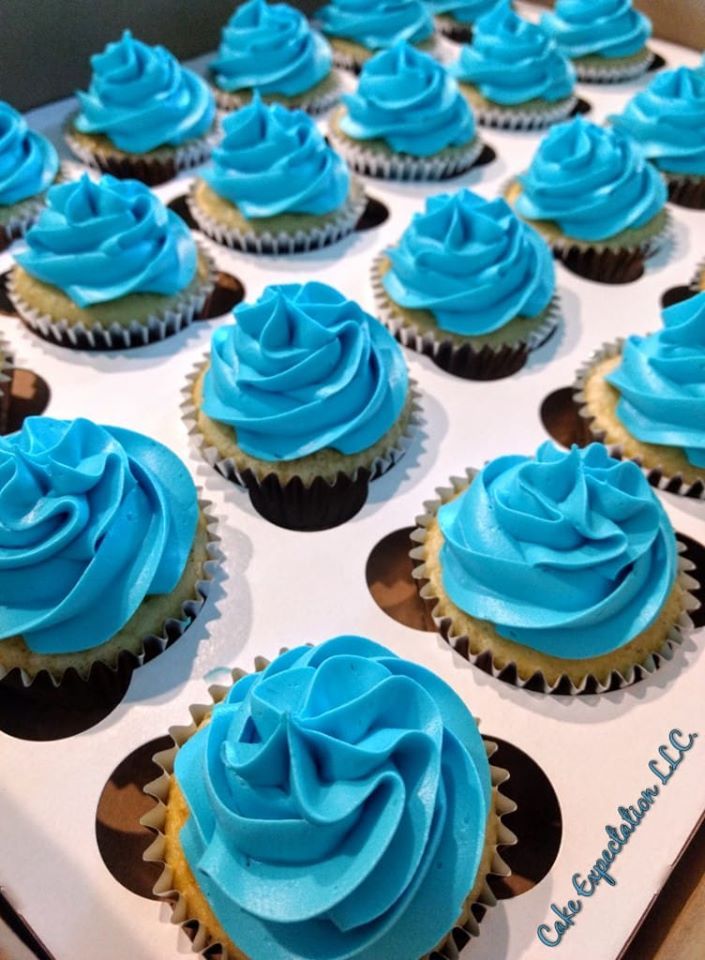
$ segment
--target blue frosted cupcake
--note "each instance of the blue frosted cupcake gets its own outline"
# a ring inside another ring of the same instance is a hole
[[[441,367],[457,375],[473,379],[492,379],[513,373],[525,364],[529,351],[544,343],[556,328],[555,271],[551,250],[539,234],[520,220],[503,199],[488,201],[467,190],[429,198],[424,212],[415,215],[398,242],[378,258],[373,268],[373,285],[379,313],[392,332],[406,346],[431,356]]]
[[[215,59],[210,63],[215,95],[219,106],[228,111],[238,108],[251,100],[254,93],[259,93],[265,102],[278,102],[288,107],[303,109],[312,114],[321,114],[339,99],[340,82],[333,68],[333,57],[331,47],[321,34],[311,28],[302,12],[285,3],[270,4],[263,0],[249,0],[237,9],[223,29],[220,46]]]
[[[485,147],[477,135],[472,112],[456,83],[443,66],[429,56],[402,41],[371,59],[363,68],[356,92],[343,97],[344,105],[331,113],[329,134],[336,147],[356,172],[386,179],[413,180],[436,180],[458,175],[472,167]]]
[[[79,112],[70,119],[65,130],[66,140],[72,150],[84,163],[120,178],[134,178],[153,185],[172,179],[178,172],[201,164],[210,154],[215,131],[215,100],[206,82],[193,72],[181,66],[174,56],[162,46],[149,46],[136,40],[127,29],[119,41],[108,44],[104,51],[91,58],[92,76],[88,92],[78,92]]]
[[[555,42],[538,26],[518,16],[513,10],[508,0],[502,0],[492,11],[477,21],[471,46],[463,46],[459,58],[447,68],[458,82],[461,90],[468,99],[479,123],[494,127],[526,130],[543,128],[567,118],[572,112],[577,102],[574,92],[575,72],[569,61],[559,50]]]
[[[316,21],[332,43],[336,64],[357,72],[374,54],[392,47],[399,42],[403,41],[430,52],[434,49],[434,25],[432,16],[424,0],[333,0],[315,12]]]
[[[428,7],[434,15],[436,28],[441,34],[458,43],[470,43],[473,38],[473,25],[482,17],[493,9],[502,0],[426,0]]]

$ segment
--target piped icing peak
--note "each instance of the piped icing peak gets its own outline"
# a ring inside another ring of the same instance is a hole
[[[633,8],[632,0],[556,0],[553,11],[543,14],[540,21],[542,28],[555,38],[558,45],[565,54],[573,59],[594,55],[610,59],[633,56],[643,50],[652,32],[651,22],[648,17]]]
[[[48,139],[30,129],[22,115],[4,101],[0,101],[0,206],[9,206],[43,193],[54,181],[58,173],[59,163],[57,152]]]
[[[464,188],[454,194],[434,196],[427,200],[425,211],[415,215],[396,246],[387,252],[392,268],[384,275],[383,284],[392,300],[404,308],[430,310],[441,329],[467,336],[480,335],[499,329],[518,316],[535,317],[549,305],[555,289],[555,271],[552,253],[546,243],[534,230],[519,219],[503,199],[488,201]]]
[[[220,46],[216,57],[210,65],[217,86],[226,91],[256,90],[264,94],[298,95],[311,89],[329,74],[332,66],[332,53],[326,40],[316,31],[311,29],[304,14],[290,5],[283,3],[270,4],[262,0],[249,0],[237,9],[223,30]]]
[[[346,455],[360,452],[374,445],[397,421],[408,397],[408,374],[400,346],[379,322],[331,287],[319,282],[268,286],[258,301],[237,308],[236,323],[220,327],[213,333],[210,366],[205,378],[203,408],[207,415],[236,429],[238,445],[249,455],[269,461],[292,460],[330,447]]]
[[[461,23],[473,24],[502,0],[427,0],[427,5],[435,15],[447,15]]]
[[[213,96],[204,80],[191,71],[181,66],[174,56],[162,46],[150,46],[134,38],[129,30],[125,30],[119,41],[108,44],[103,52],[91,57],[92,77],[88,92],[77,92],[80,110],[74,121],[76,129],[85,134],[103,134],[120,150],[136,154],[145,153],[163,146],[178,146],[186,141],[200,138],[210,130],[215,117],[215,104]]]
[[[352,41],[374,51],[388,48],[403,39],[412,44],[418,44],[430,38],[434,31],[433,19],[423,0],[334,0],[317,11],[316,17],[324,33]]]
[[[190,816],[180,834],[182,850],[217,919],[239,949],[251,957],[265,956],[272,960],[407,960],[428,954],[455,924],[478,873],[491,803],[489,766],[476,723],[463,701],[435,674],[362,637],[339,636],[316,647],[298,647],[279,656],[265,671],[241,678],[213,711],[211,719],[176,754],[175,779],[186,800]]]
[[[135,293],[175,294],[188,286],[196,275],[197,249],[189,229],[178,215],[167,209],[159,198],[140,182],[105,175],[95,182],[85,174],[78,180],[52,187],[47,193],[46,204],[37,222],[26,234],[15,255],[15,260],[31,275],[62,290],[80,307],[111,301]]]
[[[447,148],[469,144],[475,136],[475,125],[472,112],[456,83],[443,66],[430,56],[403,42],[398,42],[390,49],[376,55],[363,66],[356,92],[343,98],[348,110],[339,123],[345,135],[357,140],[383,139],[394,151],[422,157],[435,155]]]
[[[639,146],[618,130],[602,128],[580,117],[554,126],[541,141],[527,172],[518,178],[523,190],[515,205],[519,215],[531,220],[548,220],[557,223],[566,236],[585,241],[598,241],[611,238],[626,229],[643,227],[662,210],[668,196],[663,177],[649,164]]]
[[[621,364],[605,378],[621,393],[616,413],[631,434],[641,441],[680,448],[694,466],[705,469],[705,291],[690,299],[663,310],[663,329],[646,336],[629,336],[624,344]]]
[[[440,555],[444,588],[452,601],[471,616],[493,623],[499,635],[552,656],[567,659],[585,659],[606,654],[626,644],[654,622],[672,589],[677,575],[677,552],[674,532],[664,509],[636,463],[614,460],[601,443],[564,452],[545,442],[534,457],[506,456],[494,460],[479,472],[466,491],[439,509],[438,520],[444,539]]]
[[[212,165],[204,170],[203,177],[216,193],[237,206],[246,218],[253,219],[271,217],[286,213],[320,215],[332,212],[344,204],[350,190],[350,175],[345,161],[329,146],[312,118],[300,110],[289,110],[279,104],[265,105],[256,94],[251,104],[227,116],[223,122],[223,139],[213,153]]]
[[[32,651],[41,654],[60,654],[90,649],[105,643],[123,627],[147,596],[171,593],[182,576],[195,534],[198,512],[196,489],[186,467],[170,450],[145,436],[118,428],[99,426],[87,420],[62,421],[46,417],[28,417],[20,432],[0,438],[0,638],[21,636]]]

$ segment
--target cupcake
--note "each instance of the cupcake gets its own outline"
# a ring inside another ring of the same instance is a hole
[[[237,307],[234,322],[213,332],[210,357],[198,370],[188,388],[185,410],[208,459],[225,477],[247,487],[256,510],[274,523],[294,529],[322,529],[342,523],[359,511],[366,499],[369,481],[389,469],[401,455],[414,418],[415,402],[402,351],[383,325],[331,287],[314,282],[267,287],[258,302]]]
[[[541,141],[528,170],[509,185],[506,195],[518,214],[534,226],[553,247],[555,255],[573,270],[588,278],[608,283],[628,282],[643,272],[644,260],[655,253],[664,242],[668,227],[666,210],[667,190],[663,177],[646,159],[637,144],[618,130],[602,128],[580,117],[551,128]]]
[[[632,0],[556,0],[554,11],[542,15],[540,22],[543,29],[554,38],[562,52],[572,60],[579,80],[589,82],[616,82],[636,77],[647,71],[654,59],[654,53],[646,46],[653,29],[649,18],[633,8]]]
[[[204,568],[211,551],[206,517],[199,508],[196,489],[184,464],[168,449],[152,439],[124,429],[100,426],[86,419],[68,421],[29,416],[19,432],[0,438],[0,525],[3,531],[3,560],[0,570],[0,597],[3,612],[0,645],[0,678],[18,669],[26,685],[45,670],[57,684],[68,670],[86,680],[97,665],[115,670],[125,657],[135,666],[167,645],[167,630],[171,638],[185,631],[205,596]]]
[[[389,249],[376,260],[373,270],[373,285],[380,315],[401,343],[429,355],[447,371],[473,379],[492,379],[512,373],[524,365],[529,351],[544,342],[555,329],[555,268],[550,249],[537,232],[517,218],[503,199],[486,200],[465,189],[453,194],[430,197],[424,212],[415,215],[396,246]]]
[[[682,67],[658,74],[645,89],[636,94],[628,103],[622,113],[609,118],[614,126],[635,139],[649,160],[662,172],[668,183],[670,200],[683,206],[705,210],[705,70]]]
[[[367,175],[389,179],[414,180],[436,180],[457,175],[471,168],[485,147],[476,133],[472,112],[455,81],[437,61],[402,41],[376,56],[363,67],[356,93],[342,97],[344,104],[330,115],[329,137],[354,170]]]
[[[217,57],[209,64],[215,85],[215,95],[219,106],[226,110],[236,109],[251,100],[253,93],[258,92],[265,102],[278,102],[293,108],[301,108],[312,114],[322,113],[339,99],[340,89],[338,77],[332,67],[332,52],[330,46],[320,33],[312,29],[303,13],[285,3],[268,4],[265,0],[249,0],[237,9],[223,30]]]
[[[388,49],[401,41],[429,50],[434,49],[434,25],[432,16],[423,0],[333,0],[316,12],[317,22],[332,44],[335,60],[338,65],[358,72],[365,63],[377,52]]]
[[[258,674],[233,673],[234,683],[214,707],[193,708],[194,724],[174,732],[176,749],[155,758],[165,774],[146,790],[162,802],[142,822],[160,834],[144,858],[162,863],[164,870],[156,890],[176,904],[175,917],[188,922],[200,950],[219,944],[223,956],[256,960],[318,960],[321,956],[363,960],[426,960],[432,956],[458,957],[452,929],[462,926],[479,933],[470,908],[475,903],[494,904],[485,879],[501,865],[495,849],[508,835],[500,820],[509,805],[496,786],[507,774],[490,767],[476,721],[459,696],[435,674],[360,636],[340,636],[314,647],[299,647],[285,652]]]
[[[442,34],[450,39],[460,43],[469,43],[473,37],[473,24],[480,18],[491,11],[501,0],[427,0],[427,5],[435,17],[436,29]]]
[[[705,494],[705,291],[692,298],[663,310],[663,329],[646,336],[630,336],[624,341],[604,346],[578,374],[576,397],[592,434],[611,446],[615,455],[637,460],[644,467],[653,483],[674,492],[701,497]]]
[[[256,93],[251,104],[226,117],[223,123],[224,138],[214,152],[212,163],[193,184],[189,198],[189,208],[200,229],[217,242],[233,248],[259,253],[298,253],[320,248],[341,239],[353,231],[366,205],[362,184],[351,177],[345,161],[330,148],[313,120],[302,110],[289,110],[278,104],[266,106]]]
[[[159,340],[182,329],[198,314],[213,286],[214,264],[196,245],[185,223],[142,183],[105,175],[95,183],[85,174],[79,180],[55,186],[48,191],[46,207],[17,250],[8,283],[8,293],[21,319],[36,333],[63,346],[94,349],[111,349],[136,346]]]
[[[688,592],[694,585],[679,560],[675,534],[664,508],[636,464],[613,459],[602,444],[562,451],[545,442],[534,457],[506,456],[491,461],[480,472],[468,471],[468,479],[440,492],[440,500],[425,504],[428,509],[412,539],[421,544],[410,554],[422,564],[414,571],[440,631],[459,652],[493,674],[522,686],[529,684],[545,692],[573,693],[627,685],[671,656],[673,647],[691,625],[686,611],[697,605]]]
[[[0,100],[0,252],[15,239],[22,236],[36,219],[44,204],[46,190],[55,182],[59,171],[59,161],[57,153],[50,141],[43,136],[30,130],[24,118],[6,102]]]
[[[538,129],[567,118],[578,103],[574,93],[575,73],[569,61],[558,49],[555,42],[538,26],[518,16],[513,10],[508,0],[501,0],[492,11],[476,22],[472,46],[463,46],[459,58],[447,68],[458,82],[461,90],[468,99],[479,122],[489,126],[514,129]]]
[[[79,159],[88,165],[122,178],[136,178],[152,186],[169,180],[179,172],[201,164],[210,154],[214,132],[215,102],[206,82],[194,73],[182,67],[171,53],[161,46],[149,46],[137,40],[126,29],[120,41],[108,44],[103,53],[91,57],[92,77],[88,92],[77,92],[80,111],[69,119],[65,132],[67,143]]]

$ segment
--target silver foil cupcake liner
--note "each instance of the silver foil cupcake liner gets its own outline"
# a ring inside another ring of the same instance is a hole
[[[298,96],[296,104],[291,105],[291,109],[300,109],[312,116],[317,117],[324,114],[339,102],[343,89],[341,79],[334,68],[333,83],[326,89],[317,94],[312,90],[309,94],[303,93]],[[239,109],[251,103],[251,97],[234,92],[228,92],[211,83],[211,89],[214,95],[218,108],[223,112],[228,113]],[[276,94],[272,94],[271,99],[267,97],[267,102],[278,102]]]
[[[702,479],[691,482],[687,481],[680,475],[669,475],[663,466],[646,467],[639,457],[631,457],[626,454],[620,444],[606,443],[609,454],[617,459],[629,459],[638,465],[652,486],[662,491],[693,499],[705,500],[705,471]],[[596,425],[594,417],[586,403],[584,391],[586,381],[594,367],[605,360],[621,355],[624,342],[623,338],[610,343],[604,343],[578,371],[573,387],[573,399],[580,415],[593,439],[599,442],[605,442],[606,432]]]
[[[468,467],[465,478],[451,477],[449,487],[437,488],[437,499],[424,502],[424,513],[416,518],[417,526],[410,536],[412,543],[419,544],[410,550],[409,555],[416,564],[412,572],[413,578],[420,582],[419,595],[430,608],[431,616],[439,633],[453,649],[471,663],[496,678],[520,688],[542,693],[574,696],[587,693],[603,693],[627,687],[654,673],[664,661],[672,661],[674,654],[695,627],[689,613],[701,607],[693,592],[701,585],[690,574],[696,566],[683,555],[687,547],[678,541],[678,581],[684,593],[683,609],[677,623],[671,627],[660,650],[651,654],[641,664],[636,664],[623,673],[613,670],[605,682],[588,673],[578,685],[565,673],[551,684],[539,669],[528,678],[522,678],[516,663],[497,664],[490,650],[472,653],[470,637],[455,629],[452,617],[442,614],[439,608],[439,598],[432,586],[426,570],[426,543],[428,529],[434,522],[440,507],[467,489],[480,471]]]
[[[652,51],[648,50],[643,58],[630,63],[612,64],[606,59],[605,64],[587,64],[574,60],[572,61],[578,80],[582,82],[593,83],[602,83],[606,84],[625,81],[639,77],[648,71],[655,59],[655,55]]]
[[[517,131],[526,131],[541,130],[567,119],[571,116],[578,102],[577,96],[572,96],[552,107],[543,110],[529,111],[522,111],[520,106],[515,108],[498,108],[491,105],[476,106],[472,107],[477,122],[484,127]]]

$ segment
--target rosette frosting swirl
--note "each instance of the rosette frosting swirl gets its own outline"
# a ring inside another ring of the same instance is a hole
[[[6,102],[0,100],[0,205],[9,206],[43,193],[53,182],[58,173],[59,163],[57,152],[48,139],[29,129],[25,119]]]
[[[628,103],[622,114],[609,117],[613,125],[635,139],[649,159],[664,172],[701,176],[705,175],[705,70],[682,67],[657,74],[645,89],[636,94]]]
[[[623,646],[654,622],[673,587],[677,573],[677,551],[674,533],[664,509],[636,463],[612,459],[602,443],[561,452],[549,442],[540,447],[535,458],[508,455],[490,462],[477,476],[465,492],[439,509],[438,520],[445,540],[440,555],[444,588],[453,602],[473,617],[493,623],[499,635],[557,658],[582,659],[603,655]]]
[[[332,53],[328,43],[319,33],[311,29],[304,14],[285,3],[268,4],[265,0],[250,0],[237,9],[223,30],[221,42],[216,58],[210,65],[218,87],[229,92],[246,89],[293,96],[309,90],[331,73]]]
[[[133,38],[127,29],[119,41],[108,44],[105,50],[91,58],[92,76],[88,92],[77,92],[80,110],[74,122],[76,129],[85,134],[103,134],[120,150],[135,153],[144,153],[163,146],[177,146],[189,140],[197,139],[207,133],[213,124],[215,113],[214,98],[205,81],[193,72],[181,66],[174,56],[162,46],[149,46]]]
[[[632,435],[645,442],[682,448],[691,464],[697,467],[705,467],[705,291],[688,300],[663,310],[663,329],[648,336],[631,336],[625,341],[620,365],[605,378],[621,393],[616,413]]]
[[[472,112],[456,83],[443,66],[431,57],[404,42],[400,42],[390,49],[373,57],[363,67],[356,93],[342,97],[348,110],[339,123],[344,133],[355,140],[384,139],[395,151],[418,156],[430,156],[450,147],[469,144],[475,136],[475,125]]]
[[[618,58],[632,56],[644,48],[652,32],[652,25],[648,17],[633,8],[632,0],[556,0],[553,11],[543,14],[540,21],[542,28],[555,38],[560,49],[571,58],[596,55],[608,58]]]
[[[316,12],[316,17],[324,33],[353,41],[371,50],[387,49],[402,40],[417,44],[431,37],[434,31],[433,19],[423,0],[334,0]]]
[[[451,930],[475,881],[483,849],[491,800],[489,766],[476,722],[461,699],[435,674],[362,637],[340,636],[317,647],[300,647],[280,655],[265,671],[239,680],[205,725],[176,753],[175,779],[185,797],[190,815],[180,834],[182,850],[216,916],[239,949],[249,956],[281,960],[405,960],[425,955]]]
[[[235,324],[218,328],[213,334],[210,367],[205,378],[203,410],[210,417],[236,429],[238,445],[249,455],[270,461],[295,459],[329,447],[345,454],[357,453],[375,444],[398,420],[408,395],[408,375],[401,349],[383,325],[330,286],[315,282],[268,287],[256,303],[237,308]]]
[[[135,293],[174,294],[187,287],[195,276],[197,265],[197,248],[186,224],[142,183],[104,175],[96,183],[84,174],[79,180],[51,187],[47,195],[47,204],[36,223],[27,233],[15,256],[16,261],[31,275],[62,290],[80,307],[111,301]]]
[[[517,317],[535,317],[549,305],[555,289],[555,271],[553,257],[548,246],[535,230],[519,220],[503,199],[488,201],[465,189],[456,193],[429,198],[424,212],[415,216],[396,247],[387,252],[392,268],[384,275],[383,284],[392,300],[405,308],[430,310],[441,329],[468,336],[485,334],[498,329]]]
[[[21,636],[31,650],[44,655],[88,650],[107,641],[123,627],[147,596],[171,593],[182,576],[195,534],[198,512],[196,489],[186,468],[170,450],[145,436],[118,428],[99,426],[85,419],[65,421],[40,416],[26,419],[20,432],[0,438],[0,637]]]
[[[237,206],[247,219],[267,218],[286,213],[320,215],[332,212],[344,204],[350,188],[350,174],[345,161],[328,145],[314,121],[303,110],[289,110],[279,104],[265,105],[256,94],[251,104],[227,116],[223,122],[223,139],[213,153],[211,166],[204,170],[203,177],[216,193]]]
[[[661,174],[647,161],[638,145],[619,130],[602,128],[579,117],[553,127],[542,140],[527,172],[518,178],[523,190],[515,205],[519,215],[531,220],[549,220],[557,223],[564,235],[586,241],[598,241],[610,238],[628,228],[641,228],[663,210],[667,197],[667,189]]]
[[[500,0],[426,0],[427,5],[435,15],[447,15],[460,22],[471,24],[490,11]]]
[[[502,105],[522,104],[535,99],[552,102],[567,98],[572,94],[575,83],[575,71],[569,61],[559,50],[554,40],[538,26],[518,16],[511,7],[508,0],[504,0],[475,24],[472,45],[464,45],[457,61],[450,65],[449,72],[457,79],[477,87],[486,99]]]

